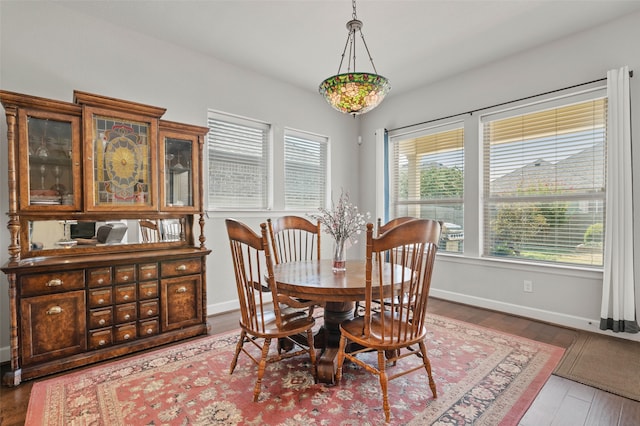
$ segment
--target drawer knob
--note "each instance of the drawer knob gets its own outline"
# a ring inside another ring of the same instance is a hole
[[[104,283],[104,279],[103,278],[99,278],[97,281],[98,284],[102,284]]]
[[[187,269],[186,265],[182,264],[176,267],[177,272],[178,271],[186,271]]]
[[[63,309],[59,306],[54,306],[50,308],[46,311],[47,316],[48,315],[57,315],[62,313]]]
[[[146,333],[149,334],[153,334],[153,330],[154,329],[150,328],[148,329],[147,329]]]
[[[186,293],[187,290],[185,286],[183,286],[179,287],[176,291],[176,293]]]
[[[98,344],[100,346],[102,346],[106,344],[106,341],[103,339],[99,341]]]
[[[124,300],[129,300],[130,296],[127,294],[126,293],[123,297]]]
[[[106,321],[104,318],[99,320],[99,325],[103,325],[107,322]]]
[[[147,272],[145,275],[145,277],[149,278],[153,275],[152,274],[151,272]]]
[[[128,281],[130,277],[127,275],[125,275],[122,277],[124,281]]]
[[[105,300],[101,298],[102,299],[98,299],[97,303],[100,304],[104,304]]]
[[[129,320],[131,317],[131,315],[130,314],[126,314],[124,317],[125,320]]]
[[[150,309],[147,311],[147,315],[151,315],[155,312],[151,309]]]
[[[126,334],[123,336],[125,340],[131,339],[129,338],[132,337],[128,334]]]
[[[63,282],[61,279],[57,279],[57,278],[49,281],[45,284],[48,287],[62,286]]]
[[[153,291],[152,290],[148,290],[145,294],[147,295],[145,296],[149,296],[153,295]]]

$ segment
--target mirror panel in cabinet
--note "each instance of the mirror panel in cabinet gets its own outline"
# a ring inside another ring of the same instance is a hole
[[[31,253],[52,250],[98,246],[107,246],[137,244],[147,244],[173,242],[186,243],[185,227],[184,219],[159,219],[155,220],[129,219],[115,221],[89,221],[67,220],[40,220],[28,222],[29,232],[28,236],[29,240],[29,245]],[[144,224],[154,223],[152,238],[150,237]]]

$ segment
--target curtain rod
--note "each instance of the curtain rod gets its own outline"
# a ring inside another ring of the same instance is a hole
[[[468,112],[459,113],[422,122],[386,130],[387,132],[392,131],[400,130],[411,127],[427,124],[438,121],[456,117],[469,114],[470,116],[477,112],[497,107],[506,105],[525,100],[531,99],[536,97],[554,93],[586,85],[603,81],[606,81],[606,77],[558,89],[549,91],[535,95],[528,96],[514,100],[500,103],[467,111]],[[629,78],[633,77],[633,70],[629,70]]]

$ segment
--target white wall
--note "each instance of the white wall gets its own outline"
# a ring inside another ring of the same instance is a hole
[[[636,13],[610,23],[476,69],[462,72],[438,83],[396,96],[390,95],[380,107],[364,116],[360,131],[363,138],[361,164],[372,164],[376,161],[375,130],[380,128],[393,129],[550,91],[606,77],[607,70],[627,65],[636,72],[631,80],[632,118],[635,140],[633,144],[633,164],[636,171],[640,170],[640,147],[638,136],[640,125],[640,50],[640,13]],[[478,258],[479,249],[478,226],[480,212],[470,207],[476,204],[468,203],[465,210],[465,247],[472,255],[464,258],[439,255],[432,287],[433,295],[561,324],[596,331],[599,323],[602,273],[563,268],[537,267]],[[361,167],[361,209],[374,209],[376,205],[376,193],[371,184],[381,172],[369,167]],[[478,179],[468,179],[465,185],[465,201],[478,200]],[[640,211],[640,173],[634,173],[634,189],[635,211]],[[476,176],[480,163],[476,157],[466,163],[466,177]],[[534,293],[523,293],[523,280],[533,280]],[[636,247],[640,247],[640,221],[634,221]],[[636,250],[635,257],[636,279],[640,273],[640,250]],[[622,333],[617,336],[640,340],[640,336]],[[636,285],[636,298],[640,307],[640,288]],[[469,42],[469,49],[473,49],[473,43]]]
[[[93,20],[53,2],[1,2],[0,7],[0,89],[71,102],[74,89],[166,108],[165,119],[206,126],[207,109],[215,109],[264,121],[273,124],[276,154],[282,151],[283,130],[285,126],[329,136],[331,145],[331,163],[333,191],[338,193],[343,186],[358,200],[358,165],[357,124],[351,117],[342,115],[329,108],[319,96],[212,59],[104,22]],[[210,313],[237,307],[235,282],[231,265],[224,218],[231,216],[247,222],[256,229],[267,218],[267,213],[243,214],[235,212],[211,213],[205,227],[206,246],[213,250],[207,261],[207,301]],[[7,281],[5,274],[0,275],[0,360],[8,360],[9,328]],[[6,125],[4,117],[0,122],[0,213],[5,219],[8,209]],[[0,265],[7,262],[8,231],[3,224],[0,228]],[[274,216],[283,213],[277,208],[268,214]],[[282,173],[278,168],[275,179],[282,179]]]

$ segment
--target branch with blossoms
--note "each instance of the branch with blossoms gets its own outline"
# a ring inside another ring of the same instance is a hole
[[[349,199],[349,193],[342,192],[337,204],[332,203],[332,207],[330,210],[325,208],[318,208],[319,214],[309,214],[308,216],[315,220],[319,220],[324,227],[325,232],[333,236],[336,241],[344,240],[348,240],[353,244],[358,243],[354,237],[363,231],[370,216],[369,212],[363,214],[358,211],[358,207],[351,203]]]

